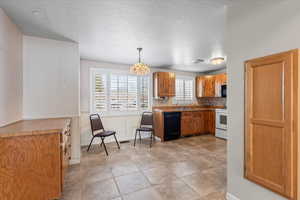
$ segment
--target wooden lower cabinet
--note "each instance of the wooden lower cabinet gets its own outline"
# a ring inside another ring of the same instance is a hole
[[[179,111],[177,112],[181,112],[181,136],[185,136],[201,134],[215,134],[215,110],[213,109],[202,109],[204,110],[190,111]],[[164,141],[164,113],[163,108],[159,109],[154,109],[153,112],[155,135],[161,139],[161,141]],[[168,111],[173,110],[169,108],[164,110]],[[178,109],[176,106],[174,109]]]
[[[250,60],[245,63],[246,78],[245,83],[245,154],[245,177],[250,180],[279,194],[291,200],[296,200],[300,199],[299,194],[300,179],[299,146],[299,122],[300,116],[299,103],[299,84],[300,86],[299,75],[300,68],[299,59],[299,49],[290,51],[261,58]]]
[[[70,154],[70,120],[67,120],[63,131],[54,131],[55,129],[49,131],[47,130],[43,130],[39,133],[40,130],[32,130],[32,132],[19,132],[14,133],[10,136],[1,137],[1,127],[0,130],[0,200],[45,200],[60,199],[62,192],[65,172],[69,164]],[[20,127],[25,127],[34,126],[34,122],[25,123],[24,121],[22,125],[11,125],[11,130],[17,129]],[[56,123],[49,122],[51,125]],[[41,122],[37,122],[38,124],[42,124]]]
[[[205,123],[206,127],[205,125],[206,129],[205,130],[209,133],[215,135],[216,124],[215,120],[216,121],[215,111],[206,111]]]
[[[214,134],[215,132],[215,111],[210,110],[201,111],[183,112],[182,111],[181,118],[181,135],[184,136],[207,133]]]

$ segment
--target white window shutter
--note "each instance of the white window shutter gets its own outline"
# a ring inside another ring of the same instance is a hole
[[[184,101],[184,80],[180,79],[176,79],[176,101],[180,102]]]
[[[149,107],[149,77],[141,77],[140,80],[140,109],[145,110],[147,110]]]
[[[184,85],[184,92],[185,92],[184,96],[184,100],[186,101],[190,101],[190,103],[192,102],[193,98],[193,81],[191,80],[185,80]]]
[[[176,103],[183,104],[189,104],[193,102],[193,80],[191,79],[182,79],[178,78],[177,80],[176,78],[176,95],[175,97]]]
[[[138,96],[137,89],[137,78],[136,76],[132,76],[120,75],[113,74],[111,75],[110,84],[110,109],[113,111],[137,110],[137,94]]]
[[[92,112],[113,112],[140,111],[145,110],[149,108],[149,76],[138,76],[126,74],[122,74],[118,72],[113,73],[94,69],[92,78],[92,102]]]
[[[107,86],[106,88],[107,79],[106,75],[102,74],[94,74],[94,82],[93,80],[94,86],[93,96],[94,110],[96,112],[102,112],[107,110],[107,90],[106,92]]]
[[[127,109],[131,111],[132,110],[138,110],[137,99],[138,101],[138,81],[137,76],[128,76],[128,80],[127,97]]]

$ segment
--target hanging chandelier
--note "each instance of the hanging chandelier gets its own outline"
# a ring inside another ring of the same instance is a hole
[[[130,72],[135,74],[138,75],[145,75],[149,73],[150,71],[150,70],[149,66],[141,62],[141,54],[142,48],[137,48],[137,49],[139,53],[139,59],[138,63],[137,63],[130,67]]]

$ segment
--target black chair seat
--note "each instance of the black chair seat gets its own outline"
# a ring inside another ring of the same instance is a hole
[[[95,133],[95,137],[105,137],[113,135],[117,132],[114,131],[101,131],[103,132]]]
[[[153,128],[149,127],[140,127],[142,128],[138,128],[135,130],[140,131],[153,131]]]

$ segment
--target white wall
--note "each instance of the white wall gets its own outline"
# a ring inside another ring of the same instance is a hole
[[[5,125],[22,119],[22,54],[22,34],[19,30],[17,26],[7,17],[0,7],[0,127]]]
[[[129,65],[125,65],[113,63],[98,62],[94,61],[85,60],[81,60],[81,65],[80,69],[81,73],[81,78],[80,82],[81,88],[80,96],[81,100],[81,145],[88,145],[90,141],[91,137],[90,124],[89,120],[90,108],[90,69],[93,68],[109,69],[116,70],[120,70],[129,71],[130,67]],[[137,114],[135,115],[109,116],[103,116],[102,118],[104,126],[108,130],[116,130],[119,140],[128,140],[134,138],[135,129],[139,126],[140,119],[141,117]],[[193,77],[197,76],[197,73],[182,72],[162,69],[152,68],[151,71],[152,73],[156,71],[171,71],[176,73],[176,75],[183,76],[189,76]],[[150,97],[154,96],[153,95],[152,88],[152,80],[150,80]],[[110,138],[106,141],[112,141]],[[169,101],[166,103],[170,103],[173,101]]]
[[[23,39],[23,118],[26,119],[49,118],[64,117],[72,117],[72,158],[71,162],[78,162],[80,158],[80,121],[79,117],[80,93],[80,60],[78,44],[69,42],[65,42],[40,38],[36,37],[24,36]]]
[[[24,95],[23,100],[23,114],[24,118],[48,118],[70,116],[79,116],[79,55],[78,44],[27,36],[24,36],[23,43],[23,58],[24,62],[23,67],[23,91]]]
[[[228,97],[229,129],[228,154],[228,192],[242,200],[283,200],[284,198],[264,188],[246,180],[243,176],[244,160],[243,151],[244,153],[244,125],[243,121],[244,111],[244,67],[243,62],[248,59],[264,56],[296,48],[300,48],[300,11],[299,13],[300,4],[300,0],[287,0],[280,2],[271,2],[264,5],[256,5],[251,2],[247,5],[230,7],[228,11],[229,15],[228,21],[227,44],[228,63],[227,70],[229,78]]]

